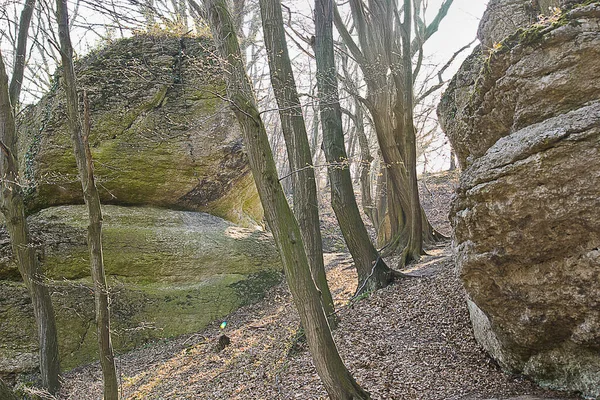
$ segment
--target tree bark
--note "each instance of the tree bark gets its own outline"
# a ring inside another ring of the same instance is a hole
[[[403,96],[403,113],[406,147],[405,151],[406,155],[406,161],[408,172],[408,184],[410,199],[410,209],[406,211],[410,214],[410,230],[409,241],[403,253],[404,260],[418,260],[423,253],[422,226],[422,219],[417,177],[416,162],[416,135],[414,123],[413,68],[412,64],[411,43],[412,19],[413,5],[411,0],[404,0],[404,14],[402,46]]]
[[[220,56],[227,86],[227,93],[231,107],[240,124],[247,147],[250,164],[261,201],[265,210],[265,216],[272,232],[280,253],[289,287],[306,333],[307,342],[317,371],[327,391],[332,399],[364,399],[369,397],[356,383],[342,362],[332,337],[322,305],[321,297],[313,281],[298,224],[284,196],[278,177],[265,128],[257,108],[251,85],[245,71],[234,26],[225,0],[204,0],[214,40]]]
[[[25,4],[20,17],[19,24],[19,31],[17,39],[17,46],[14,60],[13,73],[10,84],[9,92],[10,94],[10,100],[13,108],[16,109],[19,102],[20,94],[22,86],[27,52],[27,43],[29,28],[35,4],[35,0],[26,0]]]
[[[97,330],[100,360],[103,373],[105,400],[115,400],[119,398],[118,383],[111,340],[109,298],[108,289],[104,271],[102,248],[102,215],[99,195],[95,184],[91,154],[88,141],[89,131],[89,108],[85,97],[85,104],[86,130],[84,134],[78,108],[78,97],[72,56],[73,52],[69,33],[67,0],[57,0],[57,15],[59,26],[59,34],[63,72],[63,83],[66,95],[66,113],[80,179],[82,184],[84,200],[87,206],[89,215],[88,236],[88,246],[90,253],[91,274],[94,286]]]
[[[394,190],[394,197],[388,191],[388,210],[402,210],[396,213],[397,218],[388,214],[388,220],[394,231],[399,233],[389,238],[386,248],[389,253],[403,248],[404,262],[418,258],[422,249],[424,237],[434,239],[444,237],[433,230],[421,208],[417,188],[415,193],[416,150],[412,150],[413,142],[416,142],[413,121],[408,121],[414,102],[413,98],[408,98],[407,88],[412,96],[414,80],[412,72],[412,57],[436,30],[453,0],[445,0],[433,22],[426,27],[419,25],[419,40],[410,43],[411,31],[406,31],[408,46],[401,42],[405,26],[409,28],[412,21],[412,1],[408,5],[408,0],[403,3],[404,23],[400,27],[399,14],[396,3],[389,1],[377,2],[369,1],[368,6],[361,0],[349,0],[358,41],[357,45],[344,25],[338,13],[335,14],[335,22],[341,37],[361,69],[367,86],[367,93],[364,101],[372,116],[383,160],[386,165],[389,179],[393,184],[388,186],[388,190]],[[415,232],[418,225],[422,225],[421,234]],[[394,79],[390,83],[389,74],[390,70]],[[411,61],[410,67],[404,60]],[[396,200],[399,204],[389,204]]]
[[[281,6],[280,0],[259,0],[260,6],[265,43],[267,51],[271,80],[278,107],[289,160],[293,185],[294,203],[294,213],[299,224],[312,275],[318,288],[321,292],[324,310],[332,326],[335,324],[335,318],[333,300],[327,282],[324,265],[316,184],[311,152],[304,120],[286,42]]]
[[[372,291],[386,286],[393,281],[395,274],[385,263],[373,245],[363,222],[354,196],[347,155],[345,150],[334,57],[332,29],[333,5],[330,0],[315,0],[315,55],[317,67],[317,79],[320,107],[320,112],[323,135],[323,148],[328,165],[328,173],[331,184],[331,203],[347,246],[353,258],[358,275],[358,285],[357,294],[366,291]]]
[[[19,179],[17,152],[18,152],[13,100],[17,102],[20,94],[22,83],[28,28],[34,3],[28,0],[22,14],[19,28],[18,49],[16,56],[14,73],[9,90],[8,78],[2,55],[0,52],[0,163],[1,185],[0,208],[5,217],[13,251],[22,278],[29,291],[32,301],[38,334],[39,346],[40,368],[42,386],[52,394],[56,393],[60,387],[59,375],[60,371],[56,322],[50,294],[36,256],[35,249],[31,243],[25,212],[22,188]]]

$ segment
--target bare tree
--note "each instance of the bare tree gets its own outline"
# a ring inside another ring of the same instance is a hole
[[[367,399],[369,395],[360,388],[342,362],[331,334],[318,291],[313,281],[298,224],[286,200],[279,182],[276,169],[265,128],[257,108],[251,84],[247,76],[233,22],[225,0],[205,0],[205,5],[214,39],[225,74],[227,93],[232,109],[241,126],[248,152],[249,160],[255,181],[265,212],[265,216],[270,227],[279,250],[290,290],[299,313],[316,369],[330,397],[335,400],[358,399]]]
[[[35,250],[31,242],[25,211],[22,186],[18,169],[18,156],[17,135],[15,121],[15,106],[19,100],[23,80],[26,56],[28,31],[35,2],[34,0],[28,0],[25,4],[19,24],[13,76],[9,85],[2,53],[0,52],[0,166],[1,179],[0,188],[0,209],[4,215],[13,250],[21,276],[29,291],[32,300],[39,341],[40,369],[43,387],[51,393],[56,393],[60,387],[59,376],[60,371],[56,325],[54,312],[50,295],[44,276],[40,268]]]
[[[329,0],[317,0],[315,4],[315,50],[317,65],[317,79],[319,91],[320,112],[323,135],[323,147],[328,165],[328,173],[331,184],[331,203],[346,243],[353,258],[358,275],[359,284],[357,294],[364,291],[373,290],[386,286],[401,274],[390,269],[385,263],[372,243],[362,220],[354,195],[344,142],[341,112],[338,93],[332,31],[333,3]]]
[[[445,0],[433,21],[428,25],[423,21],[424,5],[421,0],[405,1],[401,6],[390,0],[381,1],[373,0],[350,0],[351,15],[358,41],[356,43],[336,8],[335,19],[336,27],[353,58],[360,66],[367,87],[366,96],[360,98],[372,116],[384,163],[388,171],[388,210],[393,236],[387,250],[402,249],[404,263],[419,258],[423,251],[423,238],[434,240],[441,237],[430,225],[420,205],[416,180],[416,143],[413,116],[414,105],[413,84],[422,64],[423,44],[438,28],[453,0]],[[414,67],[412,62],[415,54],[418,58]]]
[[[89,108],[86,95],[84,100],[85,118],[85,135],[79,114],[78,97],[76,83],[76,77],[73,62],[73,50],[70,39],[67,0],[57,0],[57,16],[59,28],[60,47],[62,60],[63,84],[66,95],[66,113],[80,179],[82,185],[84,200],[88,208],[89,220],[87,241],[90,254],[91,273],[94,286],[97,330],[100,360],[102,368],[104,381],[104,400],[114,400],[119,399],[118,384],[111,340],[110,324],[109,294],[104,269],[102,250],[102,215],[99,195],[95,184],[92,159],[88,141],[89,131]]]
[[[285,139],[291,172],[288,177],[292,179],[294,199],[294,212],[299,225],[314,280],[321,293],[324,309],[330,320],[330,324],[335,323],[333,300],[326,278],[323,258],[322,239],[320,230],[319,209],[312,158],[306,128],[286,43],[281,6],[279,0],[260,0],[261,14],[272,84],[277,102],[283,133]]]

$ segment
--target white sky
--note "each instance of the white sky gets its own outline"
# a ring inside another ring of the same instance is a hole
[[[425,44],[425,53],[434,56],[437,61],[444,62],[450,58],[456,51],[472,41],[475,38],[479,22],[488,2],[487,0],[454,0],[446,18],[443,20],[437,33],[432,36]],[[428,12],[429,22],[438,11],[441,0],[431,0]],[[465,58],[471,51],[467,51],[462,55],[461,60]],[[449,72],[453,74],[456,68]],[[460,65],[458,62],[456,67]]]

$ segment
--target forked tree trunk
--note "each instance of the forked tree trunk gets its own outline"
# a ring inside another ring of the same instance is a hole
[[[347,155],[345,150],[342,123],[337,84],[337,79],[334,56],[332,29],[333,5],[330,0],[315,0],[315,55],[317,67],[317,81],[320,105],[320,112],[323,135],[323,147],[328,165],[328,173],[331,184],[331,203],[346,243],[354,261],[358,276],[358,285],[357,294],[367,290],[376,290],[387,285],[394,280],[396,275],[385,263],[378,253],[371,241],[363,222],[354,196]]]
[[[323,253],[315,175],[309,141],[286,43],[281,6],[280,0],[259,0],[272,85],[277,102],[291,170],[290,177],[293,183],[294,203],[294,213],[299,224],[313,278],[318,288],[321,292],[324,310],[331,324],[335,324],[335,318],[333,300],[326,278],[323,257]]]
[[[245,70],[234,25],[225,0],[205,0],[205,5],[214,40],[220,56],[226,82],[227,92],[231,107],[241,126],[253,175],[265,212],[265,216],[270,227],[281,256],[288,284],[301,319],[315,367],[330,397],[335,400],[365,399],[369,396],[358,386],[342,362],[332,337],[322,305],[321,298],[312,278],[298,224],[284,196],[278,177],[265,128],[257,108],[252,88]]]
[[[87,241],[90,255],[91,274],[94,286],[96,315],[96,321],[100,361],[102,367],[104,386],[104,400],[115,400],[119,398],[118,383],[111,340],[110,325],[109,293],[104,270],[102,250],[102,215],[99,195],[94,180],[93,165],[88,141],[89,131],[89,107],[87,103],[87,96],[84,96],[85,122],[86,131],[83,130],[78,108],[78,97],[76,87],[76,79],[72,56],[73,52],[69,32],[67,0],[57,0],[57,14],[59,26],[59,34],[63,72],[63,83],[66,95],[66,113],[80,179],[82,185],[84,200],[88,208],[89,220]]]
[[[19,182],[16,127],[14,117],[14,106],[18,101],[21,89],[26,55],[28,29],[35,1],[27,1],[20,19],[17,51],[10,88],[2,55],[0,52],[0,169],[1,180],[0,208],[5,218],[13,251],[22,278],[31,296],[38,335],[41,379],[43,387],[52,394],[56,393],[60,387],[59,375],[60,371],[57,334],[54,312],[50,294],[36,256],[34,248],[31,243],[25,212],[22,188]]]
[[[367,86],[366,103],[373,119],[383,159],[388,168],[388,175],[393,183],[388,189],[388,209],[392,209],[391,201],[397,201],[396,208],[402,210],[401,219],[391,218],[387,219],[395,232],[400,232],[388,238],[386,250],[390,251],[403,250],[404,263],[418,258],[422,252],[423,238],[434,241],[444,237],[434,231],[421,209],[416,182],[416,151],[412,149],[414,141],[414,123],[406,118],[411,115],[414,102],[412,95],[412,66],[405,61],[411,61],[415,52],[437,29],[453,0],[446,0],[431,23],[425,29],[423,35],[411,42],[412,29],[407,30],[413,21],[413,1],[404,1],[401,8],[404,15],[404,21],[400,27],[397,3],[387,0],[374,3],[361,0],[350,0],[349,4],[351,8],[357,43],[344,25],[338,12],[335,16],[336,26],[349,50],[361,68]],[[398,35],[403,35],[406,31],[406,44],[400,42]],[[394,80],[391,88],[389,76],[390,70]],[[389,196],[392,189],[396,192],[394,197]],[[422,24],[421,17],[414,18]],[[418,5],[418,9],[422,12],[422,7]]]

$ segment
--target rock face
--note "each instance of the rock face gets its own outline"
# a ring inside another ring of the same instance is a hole
[[[118,352],[146,343],[150,340],[198,331],[214,320],[223,317],[242,305],[260,298],[265,289],[278,282],[281,278],[279,258],[270,236],[265,233],[240,227],[214,216],[197,212],[171,211],[160,209],[104,206],[104,258],[111,294],[113,341]],[[49,282],[57,318],[62,368],[68,368],[97,359],[97,346],[94,322],[94,302],[86,240],[87,212],[84,206],[61,206],[46,209],[29,218]],[[0,288],[0,374],[30,371],[37,366],[37,336],[30,299],[23,283],[2,279]],[[2,240],[0,270],[4,277],[17,275],[7,256],[10,247],[7,240]],[[7,238],[6,232],[0,232],[3,239]]]
[[[207,212],[246,226],[255,225],[262,220],[262,210],[243,148],[238,124],[223,99],[224,87],[217,61],[211,55],[210,39],[143,35],[117,41],[85,57],[77,63],[78,84],[82,92],[86,90],[90,103],[91,126],[90,143],[103,204],[155,206]],[[33,211],[56,205],[81,203],[82,196],[64,111],[64,93],[57,77],[55,88],[36,105],[26,110],[19,119],[19,130],[23,138],[21,156],[23,174],[27,179],[28,206]]]
[[[490,50],[481,45],[461,68],[444,95],[438,111],[442,125],[450,138],[464,170],[451,214],[458,268],[469,297],[468,302],[476,338],[506,370],[526,374],[544,386],[580,392],[593,398],[600,398],[600,176],[600,1],[589,1],[582,5],[563,7],[563,12],[534,25],[506,34],[505,40],[498,40],[499,31],[485,26],[499,26],[492,8],[501,2],[492,2],[480,29],[482,43],[500,43]],[[519,1],[508,1],[516,7]],[[521,1],[524,8],[530,1]]]
[[[82,59],[76,64],[80,88],[88,94],[91,120],[90,142],[104,214],[103,251],[111,298],[113,341],[117,353],[152,340],[195,332],[246,303],[260,298],[265,289],[280,281],[280,260],[271,237],[255,227],[262,219],[262,209],[243,147],[238,124],[222,98],[224,87],[217,61],[211,55],[211,39],[139,36],[114,42]],[[26,109],[19,118],[21,169],[29,212],[30,231],[51,290],[57,320],[61,366],[66,369],[98,359],[94,315],[94,302],[86,240],[87,214],[83,201],[64,111],[64,93],[57,80],[55,88],[36,105]],[[31,301],[14,264],[7,232],[0,228],[0,376],[36,370],[38,364],[37,337]]]

